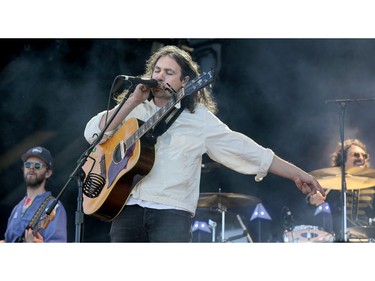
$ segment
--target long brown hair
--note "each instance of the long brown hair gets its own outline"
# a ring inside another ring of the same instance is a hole
[[[162,57],[167,56],[175,60],[181,69],[181,74],[180,81],[183,81],[184,77],[189,76],[191,81],[192,80],[200,75],[200,69],[198,64],[194,61],[189,53],[181,49],[176,46],[168,45],[161,48],[152,54],[150,58],[146,61],[145,72],[141,77],[147,78],[151,78],[156,64],[158,60]],[[195,93],[186,97],[181,101],[186,107],[189,111],[193,113],[198,103],[200,103],[206,106],[211,112],[216,113],[217,111],[217,105],[210,91],[206,89],[203,89]],[[116,102],[120,102],[128,92],[125,92],[115,98]]]

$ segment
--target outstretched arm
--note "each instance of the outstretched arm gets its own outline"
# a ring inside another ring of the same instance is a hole
[[[304,194],[310,194],[312,195],[320,192],[324,198],[325,193],[322,187],[316,179],[311,175],[304,171],[298,167],[286,161],[275,155],[268,171],[274,174],[294,181],[298,189]]]

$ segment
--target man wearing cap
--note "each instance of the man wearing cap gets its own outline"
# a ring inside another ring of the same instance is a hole
[[[23,164],[23,174],[26,185],[26,196],[14,207],[8,220],[7,228],[5,234],[5,242],[67,242],[67,221],[66,212],[60,200],[49,215],[44,214],[55,201],[50,192],[46,190],[46,183],[53,173],[53,160],[50,151],[43,147],[39,146],[30,149],[21,157]],[[27,227],[31,225],[33,229]]]

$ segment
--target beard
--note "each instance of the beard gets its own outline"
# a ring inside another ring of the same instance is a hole
[[[157,98],[166,100],[170,100],[172,96],[172,94],[169,90],[161,89],[151,89],[151,92],[153,96]]]
[[[45,180],[45,174],[41,174],[39,175],[35,173],[31,175],[37,175],[34,177],[29,177],[30,173],[29,173],[25,175],[24,176],[24,180],[28,187],[34,188],[38,188]]]

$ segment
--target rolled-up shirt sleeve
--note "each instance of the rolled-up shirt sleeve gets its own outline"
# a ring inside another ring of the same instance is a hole
[[[252,139],[241,133],[232,130],[213,115],[208,114],[206,119],[208,125],[206,129],[206,143],[207,153],[211,159],[220,163],[231,169],[243,174],[255,174],[255,181],[261,181],[268,173],[269,168],[273,161],[274,153],[271,149],[261,146]]]
[[[94,142],[94,141],[98,136],[101,132],[100,128],[99,127],[100,122],[103,117],[107,112],[108,111],[99,112],[96,116],[92,117],[86,125],[84,132],[84,136],[85,138],[90,144]],[[100,143],[104,142],[109,138],[116,132],[117,128],[116,129],[109,131],[108,131],[104,134],[103,138]]]
[[[260,181],[268,174],[268,170],[273,160],[274,154],[274,153],[271,149],[267,148],[264,148],[263,153],[262,151],[261,162],[259,168],[259,170],[256,175],[255,177],[255,181]]]

